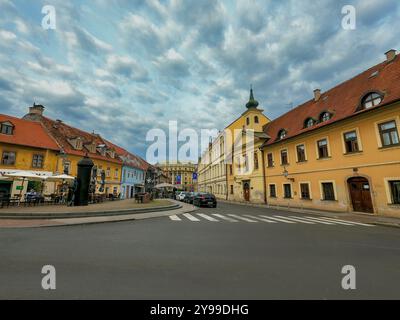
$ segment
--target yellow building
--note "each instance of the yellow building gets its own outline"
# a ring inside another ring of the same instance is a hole
[[[35,123],[10,116],[0,114],[0,153],[1,157],[0,170],[1,174],[26,172],[33,173],[44,176],[52,176],[56,171],[57,155],[60,149],[55,140],[50,137],[43,126],[39,123]],[[10,180],[0,176],[0,195],[8,194],[14,197],[21,195],[24,196],[28,187],[28,182],[19,180]],[[43,194],[50,194],[54,192],[54,183],[44,183]]]
[[[227,170],[227,182],[228,200],[241,201],[264,202],[263,181],[263,171],[261,151],[259,149],[266,136],[263,132],[263,126],[271,121],[263,114],[263,110],[258,108],[259,103],[254,99],[253,90],[251,89],[249,102],[246,105],[247,110],[238,118],[225,128],[226,142],[228,148],[226,154]],[[249,145],[247,142],[246,136],[254,137]],[[249,170],[252,168],[254,163],[256,164],[256,170]]]
[[[35,105],[29,108],[29,113],[22,119],[40,123],[45,127],[47,131],[57,142],[61,150],[55,162],[56,172],[69,174],[73,176],[77,176],[77,163],[86,155],[93,160],[97,173],[96,193],[112,194],[117,195],[121,193],[120,186],[121,182],[122,162],[118,156],[115,149],[109,146],[98,134],[85,132],[85,131],[72,127],[59,120],[53,120],[48,118],[43,115],[44,107],[40,105]]]
[[[197,185],[193,179],[193,175],[196,171],[196,165],[192,163],[184,163],[177,161],[179,162],[165,162],[160,164],[156,164],[156,167],[160,168],[165,176],[167,177],[169,183],[175,185],[177,189],[188,191],[198,191],[194,189]]]
[[[400,119],[400,60],[393,49],[386,54],[386,60],[326,92],[315,90],[313,99],[301,105],[264,126],[264,133],[270,137],[262,146],[265,156],[264,161],[266,168],[264,191],[267,195],[267,204],[274,205],[318,209],[333,211],[352,211],[400,217],[400,141],[399,137]]]

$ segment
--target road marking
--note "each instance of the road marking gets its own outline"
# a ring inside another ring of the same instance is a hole
[[[176,215],[171,215],[173,216],[169,216],[170,219],[174,221],[183,221]]]
[[[295,222],[287,220],[279,219],[281,218],[276,218],[274,217],[261,215],[261,217],[274,220],[281,222],[290,224],[294,224]]]
[[[259,220],[264,222],[273,223],[278,223],[275,221],[269,220],[267,219],[254,216],[250,215],[246,215],[244,216]]]
[[[308,224],[315,224],[315,222],[308,221],[299,219],[296,217],[290,216],[292,217],[287,217],[279,216],[275,215],[275,217],[281,218],[297,222]]]
[[[228,214],[228,215],[237,219],[238,219],[248,222],[254,223],[258,223],[258,221],[252,220],[245,217],[233,214]]]
[[[311,217],[309,216],[306,218],[318,221],[329,222],[334,222],[329,220],[328,220],[324,218],[318,217],[320,218]],[[354,226],[354,224],[336,221],[335,220],[335,224],[345,225],[350,226]]]
[[[197,213],[197,215],[202,217],[207,220],[214,222],[219,222],[219,220],[215,219],[214,218],[209,216],[205,214],[199,213]]]
[[[232,222],[238,222],[238,221],[233,219],[229,217],[224,216],[220,214],[212,214],[212,215],[225,220]]]
[[[304,217],[292,216],[290,216],[296,218],[300,220],[308,221],[308,222],[312,221],[311,222],[323,224],[328,225],[334,225],[334,223],[326,221],[319,221],[313,220],[307,217],[308,218]]]
[[[324,219],[330,221],[335,222],[339,222],[350,223],[356,225],[371,227],[375,226],[374,225],[361,223],[357,222],[343,220],[337,219],[332,218],[324,217]]]
[[[188,213],[186,213],[182,215],[186,216],[185,217],[192,221],[199,222],[197,221],[201,221],[200,220]]]

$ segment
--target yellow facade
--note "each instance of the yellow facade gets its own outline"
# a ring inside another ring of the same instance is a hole
[[[120,188],[122,169],[122,164],[117,163],[109,161],[91,158],[98,170],[96,193],[100,193],[99,190],[101,179],[101,170],[104,170],[106,174],[105,188],[103,193],[108,194],[115,193],[113,194],[118,194],[121,192]],[[69,154],[64,156],[57,159],[57,171],[61,173],[64,172],[64,168],[67,166],[69,174],[75,177],[77,176],[77,164],[82,158],[81,156],[71,155]]]
[[[266,168],[266,180],[265,189],[267,193],[267,203],[271,205],[317,209],[333,211],[356,211],[353,206],[357,205],[351,191],[353,179],[362,181],[367,197],[369,189],[372,202],[372,213],[390,216],[400,216],[400,205],[393,203],[390,187],[390,181],[400,181],[400,146],[382,147],[381,137],[379,133],[378,125],[391,120],[396,121],[398,134],[400,127],[400,103],[352,117],[304,134],[265,147],[264,152]],[[356,132],[359,151],[347,154],[343,135],[348,132]],[[328,143],[328,157],[319,160],[317,144],[321,139],[326,139]],[[334,188],[334,199],[328,200],[324,199],[324,187],[329,184]],[[299,162],[296,150],[297,145],[305,145],[305,161]],[[309,199],[302,199],[301,184],[309,184]],[[288,164],[284,166],[281,162],[281,150],[288,150]],[[284,190],[285,184],[289,184],[291,189],[291,196],[285,198]],[[268,153],[273,155],[273,167],[268,167]],[[274,188],[277,196],[272,195]]]
[[[262,127],[271,121],[263,114],[263,110],[255,108],[250,108],[226,128],[232,138],[229,143],[232,156],[227,158],[233,163],[231,164],[227,164],[227,178],[228,200],[241,201],[245,201],[245,188],[250,187],[250,201],[257,202],[263,202],[263,191],[262,158],[258,149],[261,142],[256,138],[254,142],[254,147],[248,150],[249,156],[247,161],[253,161],[253,155],[256,151],[259,158],[259,168],[250,173],[243,174],[239,174],[238,169],[242,167],[243,159],[246,152],[239,148],[234,148],[234,143],[239,140],[243,129],[248,130],[252,130],[255,132],[262,132]],[[241,160],[238,160],[238,154],[242,155]]]
[[[12,165],[3,164],[3,160],[0,164],[0,172],[9,172],[13,170],[23,170],[41,173],[48,175],[54,174],[56,172],[57,152],[52,150],[48,150],[12,144],[0,143],[0,153],[2,161],[3,159],[4,152],[15,152],[15,163]],[[15,196],[21,193],[17,188],[22,185],[21,181],[15,180],[14,183],[5,181],[1,182],[4,188],[6,184],[11,184],[11,195]],[[43,166],[34,166],[33,156],[38,155],[43,156]],[[54,190],[54,183],[46,183],[44,187],[44,194],[52,193]],[[22,191],[22,196],[27,192],[27,182],[25,182],[24,187]]]

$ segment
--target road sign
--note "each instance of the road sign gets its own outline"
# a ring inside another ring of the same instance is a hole
[[[194,180],[197,180],[198,176],[198,175],[195,171],[192,176],[193,181]]]

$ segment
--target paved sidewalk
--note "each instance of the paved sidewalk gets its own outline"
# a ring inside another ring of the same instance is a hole
[[[380,216],[375,215],[371,214],[358,213],[340,212],[335,212],[318,210],[287,207],[288,206],[271,206],[263,204],[255,204],[223,200],[219,199],[220,202],[228,203],[246,206],[250,206],[264,208],[274,210],[288,211],[293,212],[327,217],[332,218],[336,218],[349,221],[356,222],[395,227],[400,227],[400,218]]]
[[[90,224],[112,222],[147,219],[173,215],[195,211],[197,208],[191,205],[168,199],[167,201],[173,204],[179,204],[181,208],[165,211],[157,211],[142,213],[136,213],[106,216],[98,216],[78,218],[52,219],[0,219],[0,228],[21,228],[44,227],[66,226],[86,224]]]

